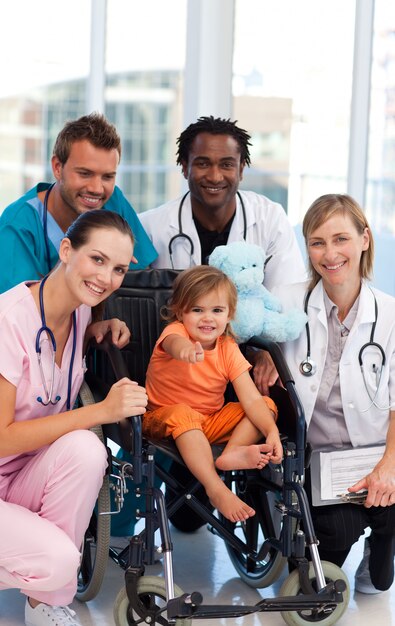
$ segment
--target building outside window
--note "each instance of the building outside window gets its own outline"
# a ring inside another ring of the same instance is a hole
[[[266,195],[282,204],[296,228],[310,203],[322,193],[347,191],[348,175],[353,72],[359,61],[354,58],[355,20],[361,5],[354,0],[234,0],[232,111],[224,111],[252,134],[252,167],[245,170],[242,186]],[[184,125],[184,98],[188,0],[131,2],[127,0],[106,0],[103,75],[104,90],[102,110],[117,127],[124,145],[117,181],[138,213],[180,195],[186,184],[175,162],[176,140]],[[88,112],[88,90],[91,67],[91,8],[99,6],[91,0],[70,0],[66,6],[46,0],[31,3],[15,0],[7,6],[7,25],[0,39],[0,52],[4,60],[0,85],[0,211],[40,180],[52,180],[50,161],[55,137],[66,121]],[[384,0],[375,0],[369,124],[359,131],[369,139],[364,205],[378,241],[376,275],[386,276],[379,286],[395,294],[395,279],[387,269],[395,235],[395,4]],[[193,7],[203,9],[205,0]],[[203,109],[202,114],[221,113]],[[44,32],[45,37],[31,35]]]

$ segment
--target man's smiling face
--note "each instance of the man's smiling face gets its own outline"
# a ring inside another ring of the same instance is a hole
[[[183,173],[188,182],[191,195],[192,207],[196,202],[205,210],[217,210],[231,207],[235,209],[235,196],[242,178],[244,164],[240,160],[240,149],[236,139],[229,135],[217,134],[202,132],[196,136],[191,146],[187,162],[183,162]]]

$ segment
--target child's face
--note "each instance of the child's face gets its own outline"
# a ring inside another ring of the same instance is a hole
[[[190,310],[182,313],[179,317],[186,329],[192,340],[199,341],[204,349],[209,350],[214,349],[217,338],[225,332],[226,326],[230,320],[229,313],[228,297],[224,289],[219,289],[205,294],[194,304]]]

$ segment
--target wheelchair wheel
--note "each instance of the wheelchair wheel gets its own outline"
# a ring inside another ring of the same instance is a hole
[[[96,509],[92,515],[89,526],[85,534],[82,552],[81,562],[78,574],[78,584],[76,598],[82,602],[86,602],[94,598],[98,593],[101,587],[103,581],[108,560],[110,539],[110,515],[99,515],[103,511],[109,511],[111,507],[109,483],[109,477],[105,476],[98,497]],[[80,390],[80,397],[81,401],[84,406],[94,403],[94,399],[88,386],[84,382]],[[98,426],[91,429],[99,438],[104,444],[104,439],[101,426]]]
[[[263,491],[262,486],[257,482],[248,481],[246,472],[238,472],[225,474],[225,482],[229,488],[233,490],[239,498],[246,502],[256,511],[255,515],[244,522],[233,524],[220,516],[225,525],[245,544],[249,552],[258,552],[264,541],[269,537],[279,537],[281,530],[281,514],[274,507],[274,493]],[[271,547],[263,558],[259,560],[252,559],[246,552],[241,552],[226,542],[226,548],[232,563],[241,579],[252,588],[263,588],[269,586],[279,578],[287,561],[279,551]]]
[[[170,623],[167,618],[166,613],[166,597],[165,582],[163,578],[152,576],[142,576],[139,581],[138,586],[138,592],[141,602],[145,609],[139,607],[139,611],[130,606],[125,586],[121,589],[116,598],[113,609],[113,615],[116,626],[131,626],[143,623],[149,623],[151,626],[157,624],[166,626]],[[192,620],[189,618],[180,618],[175,620],[175,626],[190,626]],[[184,594],[176,584],[174,589],[176,597]]]
[[[295,611],[280,612],[283,618],[288,626],[306,626],[306,624],[317,623],[321,626],[330,626],[336,623],[346,610],[350,599],[350,586],[346,575],[338,566],[330,562],[322,561],[321,563],[326,581],[329,582],[337,580],[343,580],[346,585],[346,589],[343,593],[343,602],[337,605],[332,609],[305,609],[299,612]],[[284,582],[279,593],[280,596],[295,596],[301,594],[299,575],[298,570],[294,570],[287,578]],[[310,562],[309,575],[310,580],[314,580],[314,567]]]

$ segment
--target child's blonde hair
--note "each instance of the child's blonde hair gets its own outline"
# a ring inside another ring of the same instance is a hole
[[[214,267],[206,265],[200,265],[184,270],[178,275],[173,284],[173,292],[170,301],[161,311],[162,317],[169,323],[177,321],[181,313],[190,311],[202,296],[211,292],[223,289],[227,296],[229,311],[229,317],[231,320],[235,317],[237,302],[237,291],[233,282],[220,270]],[[234,336],[228,322],[224,334]]]

